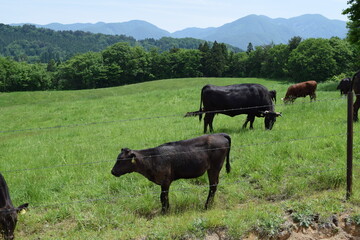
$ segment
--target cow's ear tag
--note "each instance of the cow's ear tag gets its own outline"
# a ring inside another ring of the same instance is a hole
[[[22,215],[26,214],[26,210],[24,209],[23,208],[20,212],[21,216]]]
[[[132,158],[131,163],[134,164],[135,164],[136,160],[135,162],[135,158]]]

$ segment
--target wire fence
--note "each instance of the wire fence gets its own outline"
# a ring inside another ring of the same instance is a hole
[[[0,133],[12,133],[30,131],[38,131],[63,128],[71,128],[95,125],[116,123],[154,119],[166,118],[183,117],[185,114],[169,114],[171,115],[154,116],[108,121],[103,121],[79,124],[62,125],[46,127],[38,127],[23,129],[0,130]],[[327,135],[304,137],[263,142],[232,146],[230,150],[238,150],[243,148],[263,146],[267,145],[303,141],[309,141],[326,138],[347,136],[347,132],[339,132],[341,133]],[[111,202],[121,198],[128,198],[143,196],[148,193],[123,195],[119,196],[109,195],[111,196],[96,198],[91,198],[59,203],[54,203],[31,206],[31,209],[48,208],[85,203],[103,201]],[[57,169],[67,167],[79,167],[112,162],[116,160],[99,160],[101,161],[96,161],[57,165],[53,166],[46,166],[30,168],[2,170],[2,173],[20,173],[28,171],[35,171]],[[261,106],[257,107],[229,109],[199,112],[199,114],[214,113],[224,113],[230,111],[236,111],[247,110],[257,108],[262,108],[268,106]],[[345,162],[343,168],[327,168],[323,170],[315,169],[308,173],[317,174],[327,172],[331,172],[346,171]],[[217,185],[221,186],[234,185],[249,182],[246,180],[237,180],[233,182],[221,182]],[[332,98],[328,99],[318,100],[316,102],[322,102],[344,100],[344,98]],[[182,154],[186,152],[173,154],[146,156],[149,157],[159,157],[172,156],[176,154]],[[188,191],[192,188],[182,188],[180,189],[173,189],[170,191]],[[294,103],[290,105],[309,104],[311,102],[302,102],[300,103]],[[209,188],[209,185],[201,185],[194,187]],[[289,104],[278,104],[274,106],[286,106]],[[159,191],[154,191],[149,194],[159,194]],[[293,177],[296,175],[286,175],[286,177]],[[356,166],[360,166],[360,164],[355,164]],[[201,150],[205,152],[209,150]]]
[[[244,148],[248,147],[257,146],[269,145],[281,143],[287,143],[292,142],[312,140],[317,139],[334,137],[341,136],[346,136],[346,133],[340,133],[336,134],[327,135],[319,136],[315,136],[299,138],[279,140],[275,141],[271,141],[263,142],[233,146],[232,145],[231,150],[235,150]],[[84,166],[104,163],[115,162],[114,158],[113,160],[104,160],[89,162],[76,163],[68,164],[64,164],[52,166],[46,166],[33,168],[17,169],[3,170],[2,173],[14,173],[28,171],[40,170],[53,169],[65,167],[80,167]],[[177,153],[165,154],[160,154],[154,155],[144,156],[144,158],[165,157],[179,155],[190,152],[175,152]],[[195,151],[191,151],[191,153],[219,150],[225,148],[214,148],[212,149],[207,149]],[[123,159],[120,161],[126,161],[132,159]]]
[[[147,191],[144,193],[132,194],[128,194],[119,196],[111,195],[105,197],[89,198],[78,200],[63,202],[54,203],[46,204],[42,204],[28,207],[32,209],[47,208],[58,208],[64,206],[89,203],[103,201],[107,202],[111,202],[119,199],[128,198],[141,197],[149,195],[158,195],[162,192],[170,192],[170,191],[161,191],[155,190],[153,191]],[[248,180],[237,180],[229,182],[225,181],[221,181],[217,184],[212,185],[206,184],[197,185],[193,185],[189,187],[179,187],[170,190],[172,192],[180,192],[185,193],[192,192],[196,189],[203,189],[207,190],[212,186],[218,186],[222,187],[243,184],[250,184]],[[321,170],[311,171],[312,174],[317,174],[331,172],[338,172],[341,170],[345,171],[345,167],[341,168],[328,168],[325,170]],[[17,211],[12,209],[0,209],[0,212]],[[290,174],[285,176],[289,178],[298,176],[295,174]],[[238,177],[241,178],[241,176]]]
[[[154,116],[144,116],[144,117],[124,119],[108,121],[103,121],[84,123],[71,124],[67,125],[63,125],[43,127],[37,127],[20,129],[0,130],[0,133],[12,133],[30,131],[38,131],[55,129],[66,128],[71,128],[87,126],[96,125],[108,124],[115,123],[119,123],[136,121],[151,120],[156,119],[167,118],[184,117],[186,113],[180,114],[174,114]],[[234,111],[243,111],[255,109],[271,107],[272,106],[276,107],[277,106],[287,106],[291,104],[276,104],[257,106],[252,107],[236,108],[227,109],[210,111],[199,111],[198,114],[214,113],[214,114],[231,112]],[[341,100],[346,100],[340,97],[341,98],[331,98],[313,101],[318,103],[323,102],[327,102]],[[290,105],[299,105],[310,104],[313,102],[295,102]]]

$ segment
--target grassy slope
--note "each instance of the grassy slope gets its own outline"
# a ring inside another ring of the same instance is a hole
[[[329,87],[321,84],[318,89],[318,102],[309,104],[309,98],[296,100],[295,104],[284,106],[279,99],[285,95],[288,84],[260,79],[236,79],[200,78],[165,80],[113,88],[79,91],[0,93],[0,131],[36,128],[35,130],[7,132],[0,132],[0,170],[7,180],[14,204],[19,205],[25,201],[30,202],[30,211],[20,217],[16,234],[23,239],[51,239],[55,238],[100,239],[137,239],[146,236],[150,239],[166,239],[192,235],[201,236],[205,229],[226,228],[230,236],[242,236],[253,227],[262,223],[274,223],[281,219],[287,209],[318,213],[325,219],[335,212],[339,213],[349,209],[359,213],[360,194],[357,190],[359,171],[357,160],[359,156],[355,147],[354,196],[350,202],[344,203],[345,190],[346,128],[346,100],[334,91],[321,91]],[[220,115],[215,117],[214,128],[216,132],[227,132],[232,136],[233,144],[231,152],[232,173],[221,172],[220,183],[213,207],[207,211],[203,210],[208,190],[206,176],[191,180],[180,180],[173,183],[170,192],[171,212],[163,217],[160,213],[160,187],[150,182],[140,175],[135,173],[116,178],[109,173],[122,146],[137,149],[153,147],[166,142],[196,137],[202,134],[203,124],[196,118],[182,118],[185,112],[198,110],[201,87],[206,84],[226,85],[247,82],[256,82],[278,91],[277,111],[283,112],[283,117],[278,119],[272,131],[264,131],[263,119],[256,119],[253,131],[240,129],[246,116],[228,117]],[[358,124],[355,128],[355,146],[358,139]],[[67,164],[80,164],[53,168],[43,168]],[[66,126],[61,128],[39,129],[55,126]],[[10,171],[19,169],[31,169],[27,171]],[[142,120],[123,121],[138,118]]]

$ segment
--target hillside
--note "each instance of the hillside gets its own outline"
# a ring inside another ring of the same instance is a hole
[[[89,32],[75,31],[58,31],[42,28],[37,28],[33,25],[13,26],[2,24],[0,24],[0,55],[13,57],[16,61],[39,62],[48,63],[52,58],[56,61],[64,61],[79,53],[85,53],[91,51],[97,52],[102,50],[109,46],[119,42],[126,42],[133,46],[135,45],[136,41],[133,37],[129,37],[122,35],[113,36],[115,35],[94,34]]]
[[[42,28],[46,28],[58,31],[66,30],[77,31],[81,31],[111,35],[122,35],[131,36],[138,40],[149,38],[159,39],[163,37],[170,37],[170,33],[157,27],[154,25],[145,21],[135,20],[131,20],[133,21],[118,23],[109,23],[99,22],[94,24],[88,23],[81,23],[67,24],[53,23],[45,25],[41,25],[35,24],[36,27]]]
[[[0,24],[0,55],[13,57],[16,61],[26,61],[31,63],[36,62],[48,63],[52,58],[57,62],[65,61],[77,54],[86,53],[90,51],[97,52],[104,50],[107,47],[119,42],[126,42],[131,46],[141,46],[148,50],[156,48],[162,51],[167,51],[173,48],[196,49],[206,40],[190,38],[177,38],[163,37],[157,40],[153,38],[138,40],[130,36],[120,35],[112,35],[100,33],[91,33],[74,29],[83,24],[76,24],[68,26],[59,30],[58,24],[51,24],[53,28],[58,29],[57,31],[45,28],[39,28],[32,25],[13,26]],[[235,52],[239,52],[238,48],[228,45],[228,49]],[[142,31],[145,35],[146,30]],[[148,36],[152,36],[149,32]],[[88,26],[86,23],[84,26]]]
[[[294,104],[283,105],[279,99],[284,96],[289,83],[272,80],[249,78],[190,78],[186,79],[171,79],[128,85],[120,87],[75,91],[18,92],[0,94],[0,126],[0,169],[6,179],[14,205],[30,202],[29,211],[19,217],[15,235],[16,239],[159,239],[205,239],[206,235],[215,235],[214,239],[242,239],[249,235],[256,239],[274,239],[281,234],[297,234],[309,232],[315,235],[327,230],[327,240],[340,232],[337,226],[358,230],[360,214],[359,165],[354,162],[353,198],[345,202],[346,173],[346,98],[341,98],[335,88],[328,89],[328,83],[319,84],[317,91],[317,101],[310,103],[309,98],[297,99]],[[255,118],[254,130],[240,129],[247,116],[230,117],[219,114],[215,116],[214,131],[228,133],[232,139],[230,156],[232,169],[228,174],[222,169],[213,204],[209,210],[203,210],[209,190],[207,174],[195,179],[184,179],[173,182],[169,191],[170,213],[161,215],[160,187],[139,174],[133,172],[117,178],[110,174],[121,148],[140,149],[155,147],[166,142],[192,138],[202,135],[203,121],[199,122],[198,118],[183,118],[186,112],[199,110],[200,89],[206,84],[225,85],[249,82],[263,84],[269,89],[277,91],[278,101],[274,109],[283,113],[271,131],[264,131],[264,119]],[[359,140],[359,123],[354,125],[354,142],[356,147]],[[359,152],[354,150],[354,159],[359,159]]]
[[[281,18],[274,19],[264,16],[254,15],[250,15],[219,27],[199,28],[188,28],[171,33],[145,21],[140,21],[136,20],[122,23],[104,23],[100,22],[95,24],[60,24],[36,25],[39,27],[48,28],[56,30],[79,30],[93,32],[93,33],[122,34],[133,37],[138,40],[149,38],[159,39],[163,37],[185,38],[187,37],[211,41],[215,41],[226,43],[245,50],[250,41],[254,46],[268,44],[272,42],[276,44],[285,43],[294,36],[299,36],[304,39],[309,38],[329,38],[335,36],[342,38],[346,36],[347,30],[345,21],[327,19],[321,15],[315,14],[307,14],[301,16],[287,19]]]

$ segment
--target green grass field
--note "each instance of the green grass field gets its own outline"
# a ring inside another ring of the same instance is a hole
[[[7,180],[14,205],[30,202],[30,207],[26,214],[20,216],[15,235],[18,239],[189,239],[202,238],[206,233],[221,229],[230,237],[238,240],[254,229],[261,229],[270,236],[284,220],[287,209],[303,215],[319,214],[321,221],[326,221],[331,215],[347,212],[353,215],[359,215],[360,194],[359,185],[360,168],[358,146],[359,124],[354,124],[354,175],[353,196],[350,201],[345,201],[346,177],[346,116],[347,100],[334,90],[336,85],[329,83],[318,84],[317,102],[310,103],[309,97],[297,99],[294,104],[285,105],[280,101],[290,83],[262,79],[216,78],[162,80],[113,88],[92,90],[0,93],[0,171]],[[218,114],[214,121],[214,132],[226,132],[232,136],[231,162],[232,170],[230,174],[225,174],[225,168],[221,171],[220,182],[213,206],[207,211],[203,210],[208,192],[207,174],[197,179],[174,181],[170,189],[170,212],[166,215],[161,215],[160,188],[137,173],[128,174],[118,178],[111,175],[110,171],[121,148],[142,149],[156,146],[166,142],[187,139],[202,135],[203,122],[199,123],[198,118],[183,118],[184,113],[199,110],[201,87],[208,83],[219,85],[242,83],[259,83],[276,90],[278,99],[275,109],[283,113],[271,131],[265,131],[263,119],[255,119],[254,130],[240,129],[247,116],[243,115],[232,118]]]

